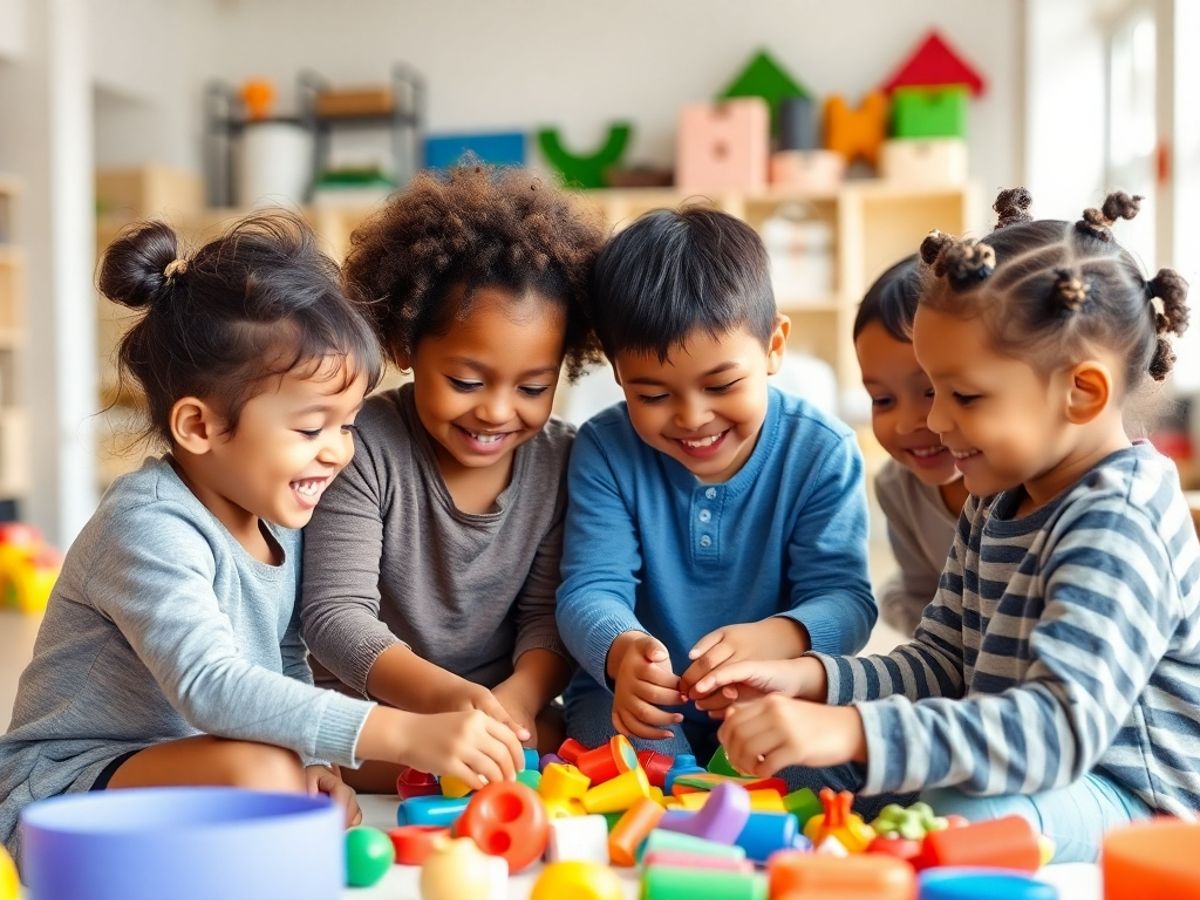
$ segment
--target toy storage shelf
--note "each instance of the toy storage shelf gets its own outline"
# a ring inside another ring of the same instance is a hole
[[[25,289],[26,261],[22,248],[17,243],[16,215],[21,191],[20,181],[12,177],[0,175],[0,503],[10,511],[15,503],[17,511],[30,490],[30,433],[20,380],[26,337]]]

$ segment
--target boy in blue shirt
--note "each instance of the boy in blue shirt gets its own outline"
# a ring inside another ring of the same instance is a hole
[[[568,470],[569,501],[557,612],[560,633],[582,668],[566,692],[567,734],[594,747],[618,731],[665,754],[693,753],[703,761],[715,750],[719,716],[744,686],[695,698],[692,688],[707,672],[740,659],[789,659],[805,652],[852,653],[864,646],[877,614],[867,574],[867,522],[861,457],[851,430],[805,403],[767,385],[781,364],[791,322],[776,310],[765,249],[756,233],[742,221],[711,209],[650,212],[611,240],[597,262],[591,299],[593,324],[627,399],[590,420],[579,431]]]

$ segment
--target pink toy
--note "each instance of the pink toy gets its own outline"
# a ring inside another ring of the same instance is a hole
[[[836,192],[841,186],[845,169],[845,159],[837,153],[827,150],[787,150],[774,153],[770,159],[770,185],[800,192],[819,194]]]
[[[687,105],[681,110],[677,145],[676,168],[676,186],[684,192],[729,190],[751,192],[764,190],[767,182],[767,160],[769,149],[769,110],[765,101],[756,97],[746,97],[715,104],[704,103]]]
[[[750,818],[751,806],[749,793],[739,785],[727,782],[717,786],[708,796],[707,801],[699,811],[691,815],[681,812],[673,811],[667,814],[660,823],[659,827],[720,843],[733,844]]]

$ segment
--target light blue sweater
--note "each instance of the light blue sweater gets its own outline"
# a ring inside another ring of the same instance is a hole
[[[861,457],[851,431],[801,400],[770,389],[767,417],[752,455],[733,479],[721,484],[702,484],[682,464],[642,443],[631,425],[624,402],[599,414],[580,429],[568,470],[569,502],[557,613],[560,634],[583,668],[571,689],[584,690],[607,684],[605,665],[611,644],[622,632],[641,629],[665,644],[677,675],[689,665],[687,654],[698,638],[719,627],[782,614],[806,626],[815,650],[850,654],[864,646],[877,614],[867,573],[867,521]],[[707,717],[690,707],[690,714],[707,722]]]

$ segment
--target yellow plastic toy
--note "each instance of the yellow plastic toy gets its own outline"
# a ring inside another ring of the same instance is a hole
[[[15,900],[19,897],[20,885],[16,867],[11,857],[4,848],[0,846],[0,900]]]
[[[508,896],[508,867],[504,858],[483,853],[471,838],[447,839],[440,840],[422,868],[420,878],[421,897],[425,900],[505,900]]]
[[[758,790],[748,791],[752,810],[766,812],[787,812],[783,802],[778,792],[774,790]],[[699,791],[680,795],[678,799],[681,807],[686,810],[697,811],[703,807],[709,796],[708,792]]]
[[[583,804],[588,813],[599,814],[629,810],[640,798],[650,798],[650,785],[646,772],[639,766],[588,790],[583,799]]]
[[[874,830],[857,815],[851,812],[853,794],[848,791],[836,793],[829,788],[823,788],[819,795],[825,814],[813,817],[805,827],[804,834],[817,848],[830,836],[834,837],[845,850],[851,853],[863,853],[876,835]]]
[[[0,527],[0,607],[14,608],[28,614],[39,614],[44,611],[61,566],[61,559],[55,550],[45,543],[40,532],[32,526],[21,523],[2,523]]]
[[[471,793],[472,789],[462,780],[453,776],[443,776],[439,779],[442,795],[448,798],[457,799],[464,797]]]
[[[543,800],[548,815],[551,819],[587,814],[581,800],[587,792],[591,781],[575,766],[566,764],[552,763],[544,768],[538,791]]]
[[[624,896],[620,879],[611,868],[594,863],[578,861],[565,861],[548,864],[537,880],[530,895],[530,900],[562,900],[567,897],[573,900],[621,900]]]

